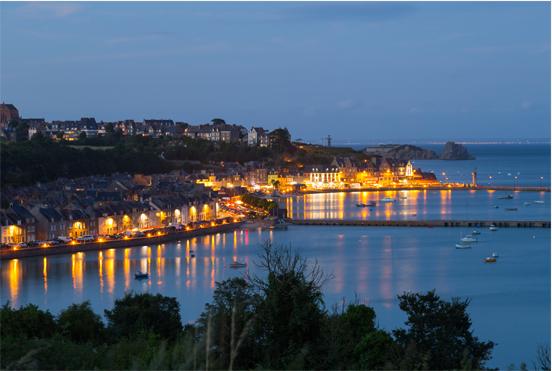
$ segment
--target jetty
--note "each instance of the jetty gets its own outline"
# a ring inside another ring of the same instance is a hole
[[[289,222],[298,225],[321,226],[354,226],[377,227],[425,227],[429,228],[438,227],[465,227],[476,228],[480,227],[485,228],[489,227],[493,225],[499,228],[551,228],[551,221],[521,220],[351,220],[329,219],[290,219]]]

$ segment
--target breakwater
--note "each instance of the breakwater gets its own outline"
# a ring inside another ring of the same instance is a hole
[[[489,227],[493,225],[500,228],[551,228],[551,221],[536,221],[496,220],[386,220],[350,220],[328,219],[291,219],[289,223],[300,225],[327,226],[355,226],[378,227],[469,227],[477,228],[480,227]]]
[[[75,245],[69,245],[71,244],[52,246],[48,247],[22,248],[16,250],[10,249],[4,249],[0,250],[0,260],[4,260],[37,256],[43,256],[100,250],[116,248],[134,247],[136,246],[157,244],[169,242],[177,240],[190,238],[203,235],[232,231],[240,227],[244,222],[234,222],[225,224],[186,231],[179,231],[171,232],[158,236],[133,238],[131,239],[109,240],[104,242],[98,242],[82,243]]]

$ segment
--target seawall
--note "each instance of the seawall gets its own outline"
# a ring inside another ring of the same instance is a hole
[[[82,243],[75,245],[60,245],[42,248],[41,247],[31,248],[21,248],[17,250],[7,249],[0,250],[0,260],[4,260],[37,256],[45,256],[81,252],[140,246],[158,244],[210,234],[233,231],[241,226],[244,222],[237,222],[187,231],[180,231],[172,232],[159,236],[145,237],[117,240],[112,240],[101,242]]]

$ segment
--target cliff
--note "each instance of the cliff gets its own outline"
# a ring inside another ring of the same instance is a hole
[[[465,146],[451,142],[447,142],[444,147],[442,154],[441,153],[440,159],[445,160],[473,160],[476,158],[470,154]]]

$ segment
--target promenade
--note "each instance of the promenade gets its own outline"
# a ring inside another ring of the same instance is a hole
[[[186,231],[179,231],[171,232],[158,236],[133,238],[129,239],[111,240],[100,242],[81,243],[74,245],[66,244],[47,247],[21,248],[16,250],[10,249],[4,249],[0,250],[0,261],[4,260],[37,256],[45,256],[81,252],[110,249],[115,248],[122,248],[158,244],[205,235],[232,231],[240,227],[244,222],[232,222],[230,223]]]
[[[289,222],[298,225],[323,226],[353,226],[376,227],[426,227],[430,228],[435,227],[462,227],[487,228],[493,225],[499,228],[551,228],[551,221],[525,221],[507,220],[386,220],[350,220],[328,219],[290,219]]]

